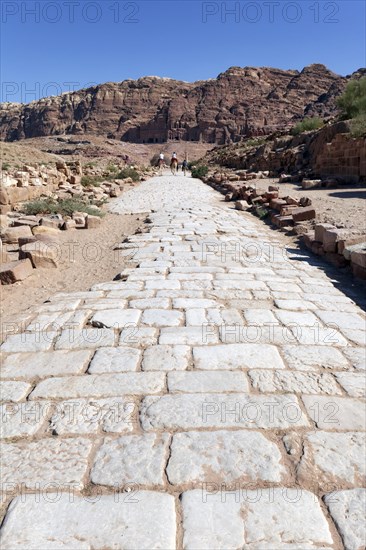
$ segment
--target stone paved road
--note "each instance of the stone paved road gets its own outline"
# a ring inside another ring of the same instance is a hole
[[[119,280],[96,285],[88,292],[59,293],[33,311],[22,332],[9,336],[3,345],[2,386],[2,486],[5,517],[2,527],[2,549],[220,549],[277,550],[340,549],[361,550],[365,545],[365,316],[356,304],[335,287],[323,270],[311,264],[299,253],[286,254],[283,238],[249,215],[232,210],[220,196],[197,180],[165,176],[147,181],[114,202],[112,209],[118,212],[150,212],[146,230],[122,243],[118,252],[132,261]]]

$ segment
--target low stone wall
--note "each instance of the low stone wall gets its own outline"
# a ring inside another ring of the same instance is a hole
[[[320,130],[303,133],[297,136],[280,136],[257,146],[251,146],[245,150],[242,144],[233,145],[207,153],[205,160],[208,164],[216,164],[235,169],[244,169],[255,172],[262,171],[269,171],[272,177],[276,177],[283,173],[293,174],[297,181],[301,181],[303,177],[329,177],[338,178],[344,183],[357,183],[366,182],[366,138],[352,138],[349,132],[349,124],[345,121],[327,125]]]
[[[315,161],[314,170],[321,176],[341,177],[347,180],[351,183],[356,183],[362,181],[366,181],[366,140],[363,138],[353,138],[348,134],[341,133],[336,135],[330,143],[326,143],[322,149],[318,154]]]

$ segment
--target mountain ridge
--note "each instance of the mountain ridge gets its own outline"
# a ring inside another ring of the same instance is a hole
[[[263,135],[290,127],[305,116],[319,116],[329,119],[337,114],[336,99],[343,91],[348,79],[360,77],[366,70],[360,69],[351,75],[341,76],[334,73],[321,64],[311,64],[300,70],[286,70],[267,67],[230,67],[213,79],[196,81],[191,83],[166,77],[146,76],[136,80],[128,79],[117,83],[109,82],[80,90],[40,99],[27,104],[4,103],[0,105],[0,140],[15,141],[32,137],[68,134],[80,135],[90,133],[134,143],[161,143],[172,140],[193,141],[220,144],[240,141],[244,137]]]

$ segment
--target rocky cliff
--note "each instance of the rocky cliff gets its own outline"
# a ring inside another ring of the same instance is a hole
[[[0,139],[10,141],[33,137],[66,134],[81,134],[90,133],[136,143],[158,143],[170,140],[198,141],[221,144],[239,141],[244,137],[261,135],[288,128],[303,117],[316,115],[327,119],[337,113],[336,98],[343,90],[349,78],[336,75],[323,65],[315,64],[305,67],[302,71],[268,68],[232,67],[215,79],[190,83],[163,78],[149,77],[117,83],[108,83],[87,89],[42,99],[28,104],[3,103],[0,107]]]

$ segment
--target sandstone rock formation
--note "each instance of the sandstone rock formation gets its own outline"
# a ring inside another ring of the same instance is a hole
[[[323,65],[316,64],[305,67],[302,71],[268,68],[232,67],[215,79],[190,83],[165,78],[147,77],[115,83],[108,83],[55,97],[44,98],[26,105],[22,104],[5,103],[0,108],[0,139],[10,141],[34,137],[65,134],[81,134],[90,133],[137,143],[159,143],[173,140],[198,141],[221,144],[238,141],[244,137],[266,134],[289,127],[305,116],[330,117],[336,113],[336,98],[343,90],[350,77],[344,77],[334,74]],[[365,71],[361,69],[354,77],[360,76]]]

